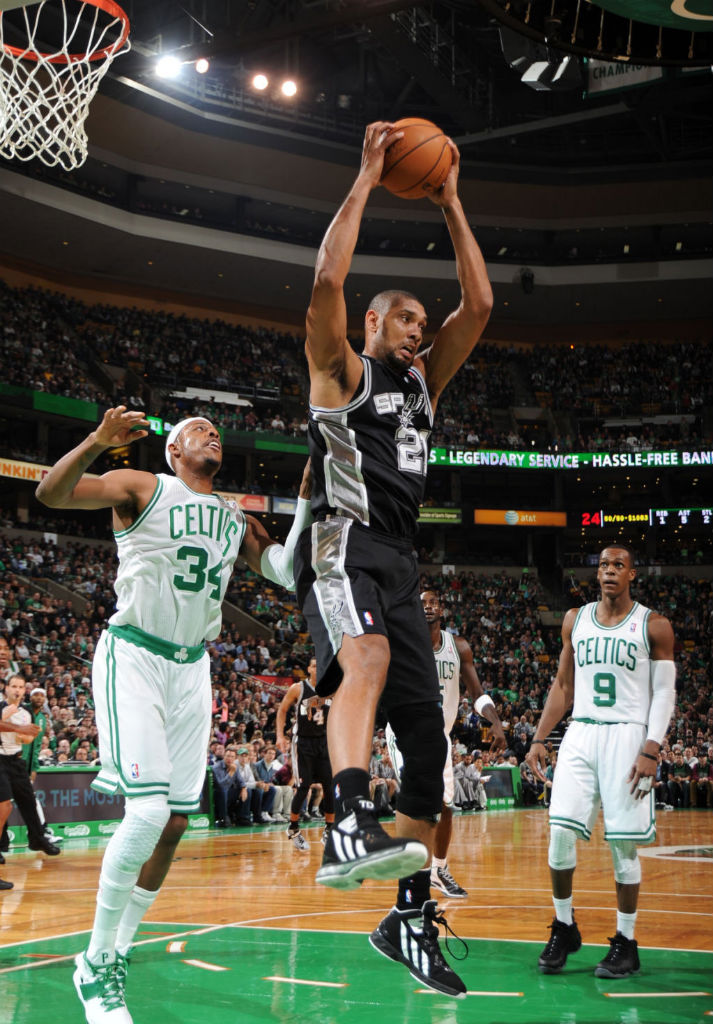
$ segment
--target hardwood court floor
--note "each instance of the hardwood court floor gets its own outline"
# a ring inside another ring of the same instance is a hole
[[[450,961],[475,994],[460,1002],[424,993],[404,968],[376,955],[365,938],[393,902],[394,885],[368,882],[358,892],[342,894],[313,883],[322,852],[317,828],[304,830],[311,843],[308,854],[299,854],[284,835],[284,826],[196,835],[184,839],[167,882],[140,933],[129,977],[128,1000],[136,1024],[194,1024],[208,1020],[279,1022],[304,1018],[314,1024],[373,1021],[376,1016],[410,1024],[601,1022],[605,1024],[691,1024],[713,1019],[713,812],[683,811],[659,813],[657,845],[642,852],[643,880],[637,931],[643,965],[640,976],[616,983],[593,978],[592,972],[616,926],[611,862],[599,828],[590,844],[579,843],[574,905],[585,945],[558,977],[545,977],[536,972],[537,955],[547,938],[552,912],[548,880],[546,811],[538,809],[455,816],[450,870],[469,891],[468,899],[441,902],[454,931],[469,941],[470,955],[460,966]],[[17,887],[0,895],[0,1024],[37,1024],[49,1020],[80,1024],[84,1016],[71,987],[72,955],[84,946],[93,915],[95,888],[104,841],[71,840],[57,859],[29,853],[12,853],[0,873]]]

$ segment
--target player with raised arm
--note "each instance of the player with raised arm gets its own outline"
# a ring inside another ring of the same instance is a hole
[[[428,866],[442,798],[446,747],[435,663],[421,603],[413,539],[428,466],[428,440],[440,394],[477,343],[491,311],[492,295],[482,254],[471,232],[458,195],[459,152],[451,141],[452,166],[442,190],[428,196],[441,209],[454,247],[461,302],[439,328],[431,345],[420,351],[428,317],[417,297],[401,288],[378,293],[366,309],[364,355],[357,355],[348,340],[344,290],[368,197],[380,182],[386,149],[401,136],[390,122],[375,122],[366,128],[360,172],[320,245],[307,321],[306,352],[310,376],[309,444],[314,476],[313,511],[317,521],[299,539],[295,559],[298,598],[316,646],[318,694],[334,694],[327,727],[335,794],[335,824],[327,840],[317,882],[337,888],[356,888],[365,878],[400,878],[397,907],[380,926],[380,952],[403,963],[422,983],[453,996],[463,995],[465,987],[439,954],[436,904],[430,898]],[[369,798],[369,765],[376,708],[381,699],[405,761],[398,799],[395,839],[380,826]]]
[[[669,620],[636,602],[630,592],[636,573],[633,550],[617,542],[601,551],[597,575],[601,593],[598,601],[568,611],[562,625],[562,649],[557,673],[526,759],[537,776],[544,781],[545,743],[549,734],[573,706],[572,720],[560,748],[551,791],[549,862],[555,911],[550,939],[537,962],[542,973],[560,973],[568,957],[582,946],[572,907],[572,884],[576,861],[576,838],[589,839],[601,805],[604,817],[604,837],[609,844],[613,862],[617,903],[617,926],[607,956],[596,966],[595,976],[613,979],[624,978],[640,971],[640,962],[634,933],[641,877],[637,846],[655,841],[654,781],[660,747],[665,736],[675,701],[674,635]]]
[[[102,768],[92,786],[105,793],[122,792],[126,798],[124,818],[108,844],[102,863],[95,919],[88,949],[77,956],[74,982],[89,1024],[132,1024],[124,996],[128,957],[138,924],[152,904],[167,873],[190,811],[197,809],[204,781],[211,708],[209,658],[204,644],[217,636],[222,624],[221,605],[238,553],[254,571],[287,588],[293,587],[292,559],[296,535],[311,521],[309,469],[305,471],[294,523],[284,547],[273,541],[259,522],[213,491],[213,480],[223,461],[219,431],[204,417],[189,417],[172,428],[165,445],[165,459],[175,475],[121,469],[92,478],[83,473],[102,452],[146,436],[144,415],[121,406],[106,412],[100,425],[80,444],[56,463],[38,486],[37,498],[50,507],[80,509],[111,508],[119,561],[116,581],[117,607],[97,645],[92,672]]]

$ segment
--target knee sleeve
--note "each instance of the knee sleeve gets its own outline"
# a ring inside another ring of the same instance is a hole
[[[139,870],[152,854],[170,815],[166,796],[127,797],[126,801],[125,816],[107,848],[105,859],[115,867],[123,871],[132,871]]]
[[[639,859],[636,845],[633,841],[617,840],[610,840],[609,842],[614,868],[615,879],[619,884],[635,885],[641,882],[641,864]]]
[[[548,854],[548,865],[554,870],[566,870],[573,869],[576,865],[576,835],[572,830],[553,824],[550,828],[550,840]]]
[[[390,723],[394,733],[397,745],[403,759],[403,769],[401,775],[401,787],[397,799],[397,810],[411,818],[437,820],[441,810],[444,790],[443,772],[447,751],[447,740],[443,730],[442,711],[437,703],[423,703],[403,707],[390,713]]]

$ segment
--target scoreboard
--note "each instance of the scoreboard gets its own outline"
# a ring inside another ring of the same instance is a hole
[[[633,525],[642,527],[667,526],[673,525],[678,526],[690,525],[694,526],[709,525],[713,524],[713,508],[649,508],[651,509],[632,512],[597,510],[580,512],[580,526],[584,528],[601,528],[613,526]]]

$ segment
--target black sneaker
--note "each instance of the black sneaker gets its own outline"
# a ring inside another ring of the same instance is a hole
[[[406,966],[412,976],[429,988],[455,998],[463,998],[466,993],[466,987],[462,980],[447,964],[439,948],[437,923],[441,923],[450,931],[443,914],[437,912],[436,900],[427,900],[422,908],[403,911],[393,908],[370,935],[370,944],[383,955]],[[463,960],[467,954],[467,945],[462,943],[466,951]]]
[[[568,925],[554,918],[551,925],[551,935],[549,940],[538,960],[538,967],[541,972],[547,974],[559,973],[565,965],[569,953],[577,952],[580,948],[582,943],[581,936],[573,917],[572,925]]]
[[[39,840],[28,843],[28,848],[32,851],[44,852],[47,856],[55,856],[61,853],[60,847],[52,843],[46,838],[43,836]]]
[[[640,972],[640,965],[637,942],[624,936],[621,932],[617,931],[614,937],[609,937],[610,949],[607,955],[596,967],[594,973],[596,977],[614,979],[625,978]]]
[[[0,890],[9,890],[14,887],[14,883],[12,882],[0,879]]]
[[[466,898],[468,893],[463,887],[458,884],[446,866],[431,869],[430,886],[439,890],[449,898]]]
[[[316,876],[316,882],[339,889],[356,889],[364,879],[396,879],[408,876],[425,865],[428,855],[427,848],[419,841],[403,838],[391,838],[380,825],[375,815],[373,802],[363,798],[355,798],[345,802],[345,809],[350,812],[331,829],[326,839],[322,864]]]

